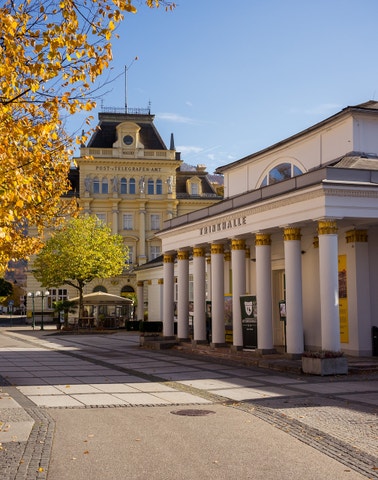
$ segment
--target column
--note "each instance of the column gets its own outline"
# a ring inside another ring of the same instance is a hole
[[[245,241],[241,239],[232,239],[231,244],[232,270],[232,302],[233,334],[233,346],[237,348],[242,348],[243,344],[243,338],[240,300],[240,296],[246,293],[246,271],[245,248]]]
[[[159,294],[159,317],[160,321],[163,321],[164,316],[163,312],[164,298],[164,282],[163,278],[159,278],[158,280]]]
[[[369,274],[370,268],[368,236],[367,230],[360,230],[354,229],[346,232],[346,268],[343,272],[339,267],[339,278],[342,277],[344,283],[339,287],[340,303],[340,339],[341,343],[348,343],[348,351],[355,355],[368,356],[372,355],[371,308],[371,295]]]
[[[231,252],[228,251],[224,253],[224,293],[227,294],[231,294],[230,276],[231,264]]]
[[[206,265],[207,285],[207,289],[208,293],[207,300],[211,301],[212,297],[212,284],[211,265],[211,258],[210,256],[206,258]]]
[[[256,262],[256,286],[257,308],[257,325],[258,349],[263,353],[270,353],[274,352],[273,343],[272,307],[271,266],[271,238],[269,234],[265,234],[257,233],[255,238]]]
[[[138,281],[137,284],[137,297],[138,301],[137,308],[137,320],[144,320],[144,288],[143,290],[144,282],[142,281]]]
[[[246,280],[246,284],[245,289],[246,293],[250,293],[251,291],[251,283],[250,279],[251,275],[251,267],[250,250],[251,249],[247,248],[245,250],[245,264]]]
[[[146,214],[145,205],[144,203],[140,205],[139,216],[139,227],[138,258],[138,264],[141,265],[145,263],[146,261],[146,220],[145,218]]]
[[[177,279],[178,287],[177,310],[177,337],[181,340],[189,340],[189,251],[179,250],[177,256]]]
[[[303,325],[302,281],[301,250],[301,232],[299,228],[284,228],[284,240],[285,264],[286,291],[286,345],[288,354],[299,355],[303,353],[304,348]]]
[[[318,221],[319,252],[320,290],[321,330],[321,346],[323,350],[340,351],[339,299],[338,292],[338,244],[337,225],[335,221]]]
[[[200,247],[195,247],[193,250],[193,285],[194,307],[194,315],[193,326],[194,330],[193,335],[193,339],[194,343],[206,343],[206,313],[205,309],[206,303],[206,271],[205,249]]]
[[[170,337],[174,336],[174,254],[163,254],[163,274],[164,290],[163,313],[163,336]]]
[[[225,346],[225,333],[224,310],[224,249],[223,244],[213,244],[211,245],[212,291],[212,346]]]
[[[118,234],[119,231],[118,220],[119,213],[118,208],[118,202],[113,202],[112,213],[112,234]]]

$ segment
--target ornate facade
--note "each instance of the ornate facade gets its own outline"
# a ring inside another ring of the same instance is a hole
[[[122,235],[129,251],[129,257],[123,273],[120,277],[94,282],[87,286],[86,294],[98,289],[119,295],[137,291],[135,268],[146,263],[156,260],[161,254],[161,241],[155,234],[162,229],[164,221],[192,211],[210,206],[222,199],[203,166],[191,167],[185,166],[175,148],[172,134],[168,149],[154,125],[154,116],[147,110],[136,110],[131,113],[113,111],[99,113],[99,124],[87,145],[81,147],[79,157],[75,158],[76,169],[71,171],[72,193],[76,195],[83,213],[95,215],[112,227],[112,232]],[[69,286],[63,286],[59,289],[51,289],[52,294],[46,303],[47,310],[51,310],[52,300],[75,297],[78,293]],[[27,291],[40,291],[40,287],[29,271]],[[39,303],[34,307],[40,311]],[[143,308],[143,298],[140,303]],[[28,305],[29,312],[32,305]]]
[[[233,346],[240,349],[244,345],[240,296],[250,295],[257,306],[257,350],[267,353],[279,349],[293,355],[300,355],[305,349],[342,350],[351,355],[372,355],[372,328],[378,326],[378,267],[378,102],[371,101],[364,104],[346,108],[335,115],[281,142],[218,169],[224,176],[225,197],[223,201],[198,212],[167,220],[157,235],[161,240],[164,262],[153,269],[139,269],[140,291],[146,288],[164,325],[163,335],[172,335],[176,321],[178,338],[188,337],[190,327],[194,342],[206,342],[205,303],[211,302],[211,341],[214,347],[224,345],[231,328]],[[227,324],[227,309],[232,306],[231,325]],[[281,314],[284,303],[285,319]]]

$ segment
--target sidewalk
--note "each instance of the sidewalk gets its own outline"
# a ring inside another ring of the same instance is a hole
[[[286,368],[284,373],[279,370],[287,360],[281,356],[256,359],[251,352],[231,352],[227,349],[212,350],[208,346],[193,352],[189,343],[167,351],[146,350],[139,347],[139,335],[122,331],[113,334],[61,335],[51,328],[44,331],[18,328],[0,330],[0,378],[4,379],[0,401],[1,438],[0,469],[6,473],[2,480],[42,479],[55,480],[88,478],[92,480],[181,479],[235,479],[345,479],[378,478],[378,433],[377,420],[378,398],[378,374],[367,369],[376,364],[374,359],[358,359],[357,363],[363,366],[363,372],[337,377],[313,377]],[[185,455],[180,440],[185,435],[185,450],[198,456],[197,463]],[[83,440],[92,446],[88,449],[95,457],[84,454]],[[169,468],[181,458],[183,463],[179,470]],[[269,362],[272,367],[256,366],[256,360]],[[258,470],[252,476],[247,468],[252,462]],[[204,420],[193,418],[193,411],[202,415]],[[276,465],[266,464],[268,453]],[[307,471],[302,462],[302,458],[308,460]],[[286,460],[280,456],[278,452],[287,455]]]

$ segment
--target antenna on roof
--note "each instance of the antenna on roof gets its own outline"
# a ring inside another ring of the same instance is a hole
[[[138,56],[136,56],[129,65],[130,66],[125,65],[125,113],[127,114],[128,107],[127,98],[127,78],[128,70],[130,69],[134,62],[138,60]]]

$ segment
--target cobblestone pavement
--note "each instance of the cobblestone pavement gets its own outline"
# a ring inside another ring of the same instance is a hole
[[[49,408],[90,408],[179,405],[210,405],[216,403],[242,410],[261,419],[342,463],[348,468],[368,478],[378,479],[378,377],[376,373],[343,377],[315,377],[289,373],[282,373],[252,366],[229,364],[183,353],[145,350],[139,349],[139,337],[125,333],[65,336],[53,335],[51,331],[39,332],[1,329],[0,338],[0,377],[2,394],[0,400],[0,465],[3,480],[30,480],[47,478],[55,422],[49,414]]]

